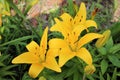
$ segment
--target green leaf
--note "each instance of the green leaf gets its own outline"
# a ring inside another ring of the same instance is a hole
[[[68,72],[67,72],[65,77],[69,77],[69,76],[73,75],[73,74],[76,69],[77,65],[73,65],[75,66],[72,66],[72,68],[69,68]]]
[[[68,4],[68,9],[70,14],[73,16],[75,15],[74,4],[73,5],[73,0],[67,0]]]
[[[74,72],[73,79],[74,80],[79,80],[79,72],[77,70]]]
[[[107,40],[105,47],[106,45],[107,50],[109,50],[112,46],[113,48],[113,43],[114,45],[113,40],[111,36],[108,41]]]
[[[100,78],[100,80],[105,80],[102,74],[100,73],[99,72]]]
[[[98,48],[98,52],[103,55],[106,55],[107,54],[106,49],[105,47],[100,47],[102,48]]]
[[[7,76],[17,75],[16,74],[14,71],[1,71],[0,76],[0,77],[4,77],[5,78]]]
[[[4,64],[0,62],[0,67],[2,66],[6,66]]]
[[[87,80],[96,80],[90,75],[85,76],[89,79]]]
[[[111,78],[109,74],[107,74],[107,80],[111,80]]]
[[[39,32],[38,32],[41,38],[42,34],[43,36],[43,31],[42,26],[40,23],[38,27]]]
[[[120,27],[120,22],[116,22],[118,23],[113,24],[110,28],[113,39],[116,40],[118,37],[119,39]]]
[[[33,80],[28,74],[28,72],[25,72],[22,78],[22,80]]]
[[[118,56],[112,55],[108,55],[108,60],[109,58],[110,62],[112,62],[113,65],[119,67],[120,67],[120,60],[116,57]]]
[[[117,75],[118,76],[120,77],[120,72],[118,72]]]
[[[117,80],[117,68],[115,68],[113,73],[112,78],[111,80]]]
[[[105,73],[108,67],[108,62],[107,61],[103,59],[101,62],[101,69],[102,75]]]
[[[47,80],[55,80],[52,76],[48,75],[46,76]]]
[[[119,51],[120,49],[120,43],[115,45],[111,48],[110,47],[109,53],[112,53],[113,54]]]
[[[49,34],[48,33],[48,37],[52,37],[63,38],[62,34],[58,32],[53,32]]]
[[[33,38],[35,36],[23,36],[25,37],[21,37],[10,41],[2,44],[0,46],[4,46],[10,44],[17,43],[18,45],[19,41],[22,41]]]
[[[6,66],[2,68],[0,68],[0,72],[10,70],[12,68],[16,67],[18,65],[8,65],[10,66]]]
[[[1,55],[0,58],[0,62],[2,62],[8,58],[10,57],[9,53],[8,55]]]

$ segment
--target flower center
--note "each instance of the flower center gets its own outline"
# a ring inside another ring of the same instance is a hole
[[[71,32],[73,33],[68,33],[66,39],[65,37],[67,44],[68,42],[69,48],[72,50],[70,51],[76,52],[77,51],[78,43],[77,39],[78,39],[76,36],[76,32]]]

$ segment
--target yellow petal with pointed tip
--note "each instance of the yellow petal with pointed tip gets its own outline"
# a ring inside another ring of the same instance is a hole
[[[79,36],[80,36],[81,32],[86,29],[83,25],[78,25],[73,29],[72,34],[74,35],[74,39],[72,36],[72,40],[73,38],[76,42],[77,41]]]
[[[82,37],[81,38],[78,42],[78,44],[79,48],[93,40],[99,38],[103,37],[103,35],[95,33],[89,33],[87,34]]]
[[[32,64],[29,70],[29,74],[32,78],[36,78],[39,74],[44,68],[45,67],[41,64],[37,63],[36,64]]]
[[[50,31],[56,31],[61,32],[64,37],[66,37],[68,33],[69,33],[73,30],[72,29],[71,25],[65,22],[61,21],[62,22],[58,21],[57,23],[50,28]]]
[[[80,50],[76,52],[76,56],[83,60],[84,62],[88,64],[92,64],[92,57],[88,50],[85,48],[80,48]]]
[[[39,58],[34,54],[30,52],[27,52],[23,53],[20,55],[16,57],[12,60],[12,63],[16,64],[21,63],[28,63],[29,64],[34,63],[38,63],[39,62]]]
[[[59,64],[61,68],[64,64],[75,56],[75,52],[72,52],[69,47],[65,47],[67,48],[62,48],[60,53],[59,56]]]
[[[48,27],[46,27],[43,33],[42,40],[41,38],[40,46],[43,50],[43,53],[41,54],[45,54],[46,53],[47,45],[47,37],[48,31]]]
[[[38,52],[40,48],[38,44],[34,41],[32,41],[25,47],[27,48],[29,52],[36,52],[37,51]]]
[[[73,18],[67,13],[63,13],[60,17],[63,21],[64,22],[67,24],[72,25]],[[71,27],[70,25],[69,27]],[[64,26],[63,25],[63,27],[64,27]]]
[[[58,72],[61,72],[61,70],[59,66],[56,61],[55,56],[52,55],[54,54],[50,53],[52,52],[48,50],[46,57],[46,62],[45,60],[44,66],[49,69],[51,69]]]
[[[74,19],[73,24],[75,25],[79,23],[83,24],[84,22],[85,24],[86,18],[86,8],[84,3],[81,3],[80,8],[77,14]]]
[[[58,18],[54,18],[56,24],[59,24],[61,22]]]
[[[50,29],[50,31],[57,31],[61,33],[62,33],[63,36],[66,37],[67,33],[71,32],[70,31],[67,27],[66,25],[68,24],[58,23],[60,24],[57,24],[53,25]],[[64,25],[64,26],[63,27],[63,25]]]
[[[91,20],[86,20],[85,25],[86,28],[93,27],[97,28],[97,25],[95,21]]]

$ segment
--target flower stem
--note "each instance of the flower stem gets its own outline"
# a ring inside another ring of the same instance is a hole
[[[85,80],[86,76],[86,74],[84,72],[83,79],[81,80]]]

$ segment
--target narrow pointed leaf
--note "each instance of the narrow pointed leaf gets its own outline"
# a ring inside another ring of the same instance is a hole
[[[108,62],[106,60],[102,60],[101,63],[101,69],[102,75],[105,73],[108,67]]]

